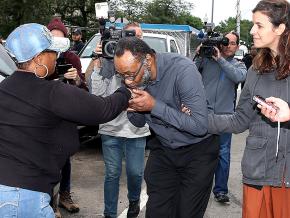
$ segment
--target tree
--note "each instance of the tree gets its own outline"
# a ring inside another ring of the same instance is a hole
[[[186,1],[174,0],[155,0],[151,2],[145,2],[141,0],[113,0],[110,5],[112,10],[116,11],[117,17],[126,17],[128,20],[133,21],[149,23],[156,23],[179,24],[185,24],[190,25],[200,30],[203,26],[203,23],[200,18],[192,16],[190,13],[190,8],[191,10],[194,5]]]
[[[18,26],[25,23],[34,22],[39,23],[45,25],[50,21],[55,13],[59,13],[61,15],[62,19],[66,25],[78,26],[83,27],[89,27],[86,29],[92,30],[96,32],[98,25],[95,13],[95,3],[104,1],[102,0],[53,0],[55,1],[47,0],[19,0],[15,1],[5,0],[1,0],[0,17],[1,34],[5,37],[14,29]]]
[[[248,20],[242,20],[241,23],[241,27],[240,25],[241,30],[240,34],[241,40],[243,40],[246,44],[249,48],[253,42],[252,37],[250,33],[250,31],[253,25],[253,22]]]
[[[240,25],[240,39],[245,42],[245,43],[248,47],[252,42],[252,40],[250,34],[250,30],[253,24],[251,21],[247,20],[241,20]],[[231,17],[226,20],[219,23],[219,24],[214,30],[214,31],[222,33],[226,33],[232,31],[236,31],[236,18],[232,17]]]
[[[5,37],[16,27],[22,24],[27,23],[35,22],[43,24],[47,22],[50,18],[50,13],[48,12],[52,9],[52,5],[50,1],[26,0],[14,1],[6,0],[2,0],[0,11],[0,21],[1,31],[4,37]],[[38,10],[41,8],[43,10]]]
[[[122,17],[127,19],[131,21],[142,22],[142,15],[144,12],[144,2],[141,0],[112,0],[110,4],[111,10],[115,11],[116,13],[116,17]]]
[[[189,10],[193,8],[193,5],[190,3],[185,1],[175,0],[154,0],[151,2],[147,2],[145,5],[145,9],[143,18],[144,22],[151,23],[159,23],[176,24],[180,24],[181,16],[189,13]]]
[[[193,16],[188,12],[183,12],[183,14],[182,12],[178,18],[177,16],[176,24],[184,24],[189,25],[197,29],[202,29],[204,25],[203,21],[201,20],[202,19],[194,16]]]

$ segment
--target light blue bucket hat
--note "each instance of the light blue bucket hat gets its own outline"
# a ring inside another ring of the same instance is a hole
[[[46,27],[42,25],[35,23],[28,23],[18,27],[12,32],[10,34],[6,40],[6,44],[5,47],[8,52],[15,58],[18,63],[23,63],[28,61],[32,59],[37,55],[45,50],[48,50],[58,52],[62,52],[67,51],[70,45],[70,42],[68,38],[60,37],[54,37]]]

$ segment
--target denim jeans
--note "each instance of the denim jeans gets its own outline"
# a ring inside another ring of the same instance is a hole
[[[55,216],[53,210],[50,205],[50,198],[49,194],[35,191],[2,185],[0,185],[0,217],[3,218],[32,218],[54,218]]]
[[[230,166],[230,158],[231,142],[232,134],[230,133],[224,133],[220,135],[220,145],[219,160],[217,168],[215,172],[215,185],[213,189],[213,192],[215,195],[219,193],[227,194],[228,192],[228,182]]]
[[[144,171],[144,157],[146,142],[146,137],[135,138],[113,137],[115,136],[101,135],[102,142],[103,156],[105,164],[105,172],[104,193],[105,207],[104,211],[104,215],[115,217],[117,216],[117,210],[119,190],[119,182],[122,170],[122,159],[124,155],[126,163],[127,185],[128,193],[128,197],[129,201],[135,201],[140,199],[141,188]]]

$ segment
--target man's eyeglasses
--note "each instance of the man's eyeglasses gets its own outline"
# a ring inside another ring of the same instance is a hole
[[[134,81],[135,79],[139,74],[140,73],[143,66],[145,62],[144,59],[141,61],[141,64],[137,71],[132,75],[125,75],[118,73],[117,72],[117,76],[121,78],[121,79],[125,81],[125,80],[130,81]]]

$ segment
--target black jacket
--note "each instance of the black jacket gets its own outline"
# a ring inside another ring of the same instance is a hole
[[[44,192],[51,194],[52,188],[59,180],[60,174],[60,170],[68,157],[77,151],[79,144],[77,129],[77,124],[88,125],[95,125],[107,122],[113,119],[122,111],[127,108],[130,96],[130,92],[124,88],[120,88],[113,94],[105,98],[92,95],[85,91],[71,85],[56,81],[49,81],[37,78],[34,74],[18,71],[5,80],[0,85],[0,166],[0,184],[37,191]]]

